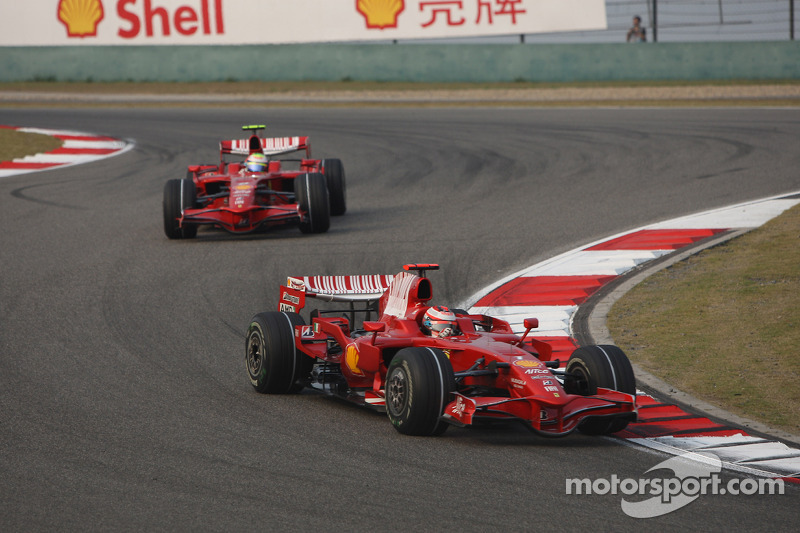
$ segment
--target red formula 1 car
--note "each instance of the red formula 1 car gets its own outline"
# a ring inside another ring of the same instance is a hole
[[[271,226],[297,224],[303,233],[320,233],[329,230],[330,215],[342,215],[346,212],[345,175],[340,159],[311,160],[309,137],[261,138],[257,133],[266,126],[243,126],[254,133],[247,139],[220,141],[220,164],[190,165],[185,179],[171,179],[165,184],[163,206],[165,234],[171,239],[194,238],[200,225],[216,226],[232,233],[248,233]],[[259,172],[249,171],[242,162],[242,158],[262,153],[266,158]],[[295,159],[282,157],[300,151],[305,151],[305,158]],[[238,162],[226,162],[226,156],[239,157]]]
[[[466,426],[478,423],[518,421],[541,436],[561,437],[577,430],[587,434],[610,434],[621,430],[637,418],[634,372],[625,354],[617,346],[584,346],[575,350],[562,371],[558,360],[552,362],[550,345],[527,335],[539,325],[535,318],[525,319],[526,332],[521,336],[514,334],[508,322],[496,318],[428,305],[434,292],[425,271],[439,268],[435,265],[406,265],[399,275],[290,277],[280,290],[280,311],[255,314],[246,333],[246,364],[252,385],[260,393],[292,393],[307,386],[387,413],[398,432],[411,435],[440,435],[449,425]],[[310,311],[310,325],[299,314],[309,298],[331,302],[339,309]],[[430,317],[452,315],[452,324],[437,334]]]

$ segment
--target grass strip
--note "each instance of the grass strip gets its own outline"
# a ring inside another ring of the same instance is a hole
[[[58,148],[62,146],[62,141],[52,136],[34,133],[21,132],[12,129],[0,128],[0,162],[4,161],[8,161],[30,155],[47,152]]]
[[[608,318],[608,327],[616,343],[641,367],[681,390],[737,414],[795,434],[800,434],[800,268],[800,206],[796,206],[758,229],[678,263],[646,279],[614,304]]]

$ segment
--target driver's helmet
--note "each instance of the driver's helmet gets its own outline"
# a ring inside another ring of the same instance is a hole
[[[245,162],[246,169],[250,172],[262,172],[266,171],[268,160],[266,156],[262,153],[255,152],[248,156]]]
[[[429,308],[424,314],[422,322],[423,325],[431,336],[440,337],[456,336],[458,329],[455,314],[449,308],[442,306],[435,306]]]

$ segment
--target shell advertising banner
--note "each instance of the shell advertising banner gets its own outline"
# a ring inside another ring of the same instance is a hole
[[[327,42],[351,42],[406,39],[426,39],[606,29],[605,0],[23,0],[3,0],[0,4],[0,46],[127,45],[185,45],[264,44]]]

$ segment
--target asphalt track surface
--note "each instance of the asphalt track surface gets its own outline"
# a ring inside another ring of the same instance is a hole
[[[287,275],[397,273],[406,262],[440,262],[443,270],[431,274],[436,303],[456,304],[502,276],[590,241],[656,221],[798,189],[800,109],[411,109],[251,109],[0,110],[1,124],[78,130],[136,140],[133,151],[98,162],[0,180],[0,348],[0,530],[334,530],[365,531],[696,530],[795,529],[800,489],[789,484],[785,496],[702,496],[682,509],[658,518],[633,519],[621,512],[621,495],[566,495],[566,478],[639,478],[667,456],[626,445],[613,438],[542,439],[519,427],[451,429],[438,439],[400,436],[383,416],[312,392],[291,396],[264,396],[252,391],[243,363],[244,331],[253,313],[276,308],[278,286]],[[194,241],[168,241],[162,230],[161,195],[166,179],[184,176],[186,164],[216,161],[218,140],[239,137],[244,123],[268,123],[272,135],[310,135],[315,157],[341,157],[347,170],[348,210],[324,235],[304,235],[292,227],[246,238],[203,229]]]

